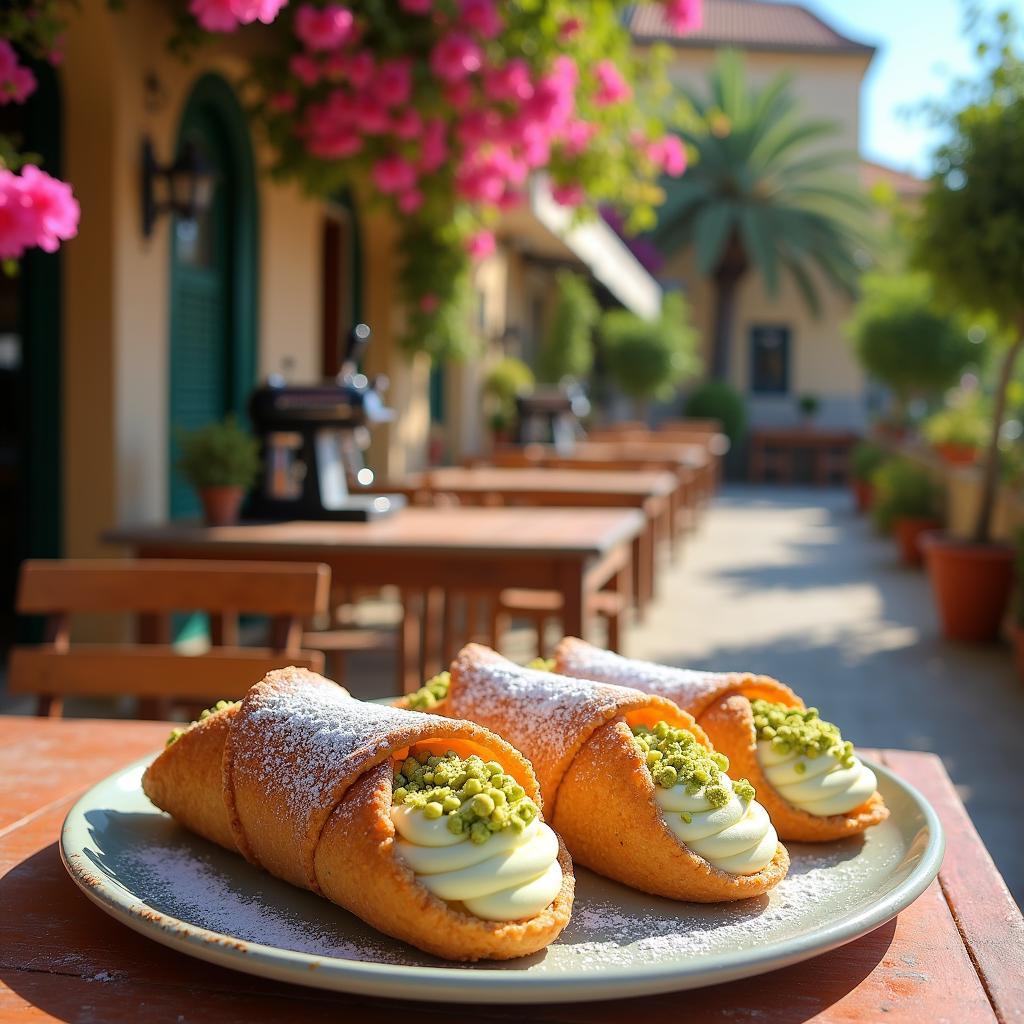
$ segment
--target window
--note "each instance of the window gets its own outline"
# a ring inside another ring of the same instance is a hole
[[[790,328],[785,326],[757,325],[750,329],[751,346],[750,365],[750,389],[752,393],[771,394],[786,394],[789,389]]]

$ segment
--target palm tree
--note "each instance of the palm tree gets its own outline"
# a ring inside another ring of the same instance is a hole
[[[758,90],[747,85],[742,58],[734,51],[722,52],[708,82],[710,96],[703,97],[684,89],[683,95],[692,107],[694,124],[681,127],[679,133],[699,157],[682,179],[666,184],[667,195],[653,240],[664,253],[692,245],[699,273],[713,280],[715,295],[711,374],[718,378],[727,377],[729,347],[739,286],[751,269],[760,274],[770,296],[777,294],[781,276],[789,274],[813,314],[820,310],[819,284],[823,280],[852,295],[860,269],[856,257],[866,237],[854,222],[868,214],[868,204],[849,174],[853,154],[821,146],[836,130],[834,123],[801,117],[785,74]]]

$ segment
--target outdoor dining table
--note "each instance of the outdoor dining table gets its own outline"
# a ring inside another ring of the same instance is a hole
[[[637,537],[634,555],[634,596],[640,609],[654,596],[658,541],[669,541],[675,528],[672,497],[676,487],[675,477],[667,471],[569,471],[549,468],[476,466],[438,468],[404,477],[395,484],[389,482],[387,490],[398,489],[414,500],[436,501],[440,496],[451,496],[461,503],[475,505],[550,507],[623,507],[641,509],[646,516],[647,526]]]
[[[58,840],[62,821],[76,798],[89,786],[132,761],[162,748],[170,725],[157,722],[60,720],[0,716],[0,1022],[93,1021],[105,1024],[176,1021],[185,1024],[280,1021],[383,1022],[519,1021],[525,1017],[550,1024],[610,1024],[628,1019],[653,1022],[767,1021],[776,1024],[803,1022],[1000,1022],[1020,1021],[1024,1012],[1024,922],[936,755],[898,751],[868,751],[928,797],[946,829],[947,849],[939,878],[900,916],[860,939],[806,962],[766,975],[686,992],[591,1004],[452,1006],[384,1000],[302,988],[225,970],[145,940],[98,909],[72,884],[59,859]]]
[[[631,592],[633,547],[647,526],[642,510],[623,508],[534,508],[527,513],[515,508],[407,508],[371,522],[296,521],[209,527],[189,522],[121,527],[105,533],[104,541],[126,547],[140,558],[202,558],[321,562],[331,566],[333,583],[355,589],[396,585],[402,592],[403,622],[399,632],[398,687],[408,693],[453,655],[454,620],[449,614],[453,596],[462,595],[495,607],[501,590],[514,589],[555,591],[562,597],[561,617],[565,633],[578,636],[586,631],[587,606],[591,595],[609,586],[627,593]]]

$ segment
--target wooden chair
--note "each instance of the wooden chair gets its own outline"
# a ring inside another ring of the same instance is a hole
[[[323,654],[301,650],[303,621],[326,612],[331,574],[327,565],[170,560],[101,560],[29,560],[22,565],[16,605],[19,614],[46,616],[46,641],[39,646],[13,648],[8,669],[8,690],[13,694],[36,694],[38,715],[60,716],[64,697],[131,695],[139,699],[143,717],[158,717],[169,699],[201,705],[238,697],[270,670],[291,664],[323,671]],[[131,613],[137,621],[137,645],[71,645],[70,632],[72,615],[94,613]],[[171,645],[171,614],[188,611],[209,613],[212,645],[206,653],[190,656]],[[239,647],[239,616],[242,612],[270,617],[270,647]]]

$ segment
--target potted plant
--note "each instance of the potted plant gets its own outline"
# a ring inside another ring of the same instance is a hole
[[[799,396],[797,403],[800,417],[805,425],[810,425],[820,410],[821,403],[820,398],[816,395],[810,393]]]
[[[745,400],[741,394],[725,382],[717,379],[708,379],[697,386],[688,396],[683,406],[686,418],[717,420],[721,425],[721,430],[729,438],[731,450],[735,451],[745,432],[747,416]]]
[[[902,560],[906,565],[919,565],[922,560],[921,539],[924,533],[941,528],[942,488],[925,468],[904,458],[890,458],[877,468],[872,478],[874,493],[873,518],[882,533],[892,533],[897,542]]]
[[[179,436],[180,456],[177,465],[180,472],[198,493],[204,509],[204,520],[208,526],[225,526],[237,522],[242,502],[248,490],[258,477],[260,470],[259,442],[240,426],[234,416],[228,416],[224,421],[211,423],[192,432],[182,432]]]
[[[646,420],[646,407],[649,400],[670,397],[679,383],[699,368],[697,352],[698,336],[692,324],[689,307],[681,293],[675,292],[664,295],[660,318],[650,321],[626,310],[612,310],[603,316],[600,328],[609,376],[623,393],[635,401],[638,419]]]
[[[875,473],[889,456],[886,450],[879,445],[863,440],[855,446],[851,454],[851,479],[857,513],[863,514],[871,509],[874,497],[874,488],[872,480]]]
[[[959,318],[946,314],[936,307],[933,287],[926,275],[919,273],[897,275],[874,273],[865,275],[861,298],[847,328],[859,360],[869,374],[887,387],[892,395],[892,407],[877,425],[879,435],[895,440],[901,440],[906,431],[907,407],[912,400],[936,396],[956,383],[967,366],[978,359],[979,351]]]
[[[957,397],[954,401],[925,420],[922,426],[922,435],[947,465],[973,465],[988,437],[988,411],[979,392],[975,391]]]
[[[509,440],[517,418],[516,397],[532,392],[535,384],[534,374],[524,362],[514,357],[503,357],[494,364],[485,376],[482,386],[483,403],[495,444]]]
[[[992,526],[999,482],[999,436],[1007,401],[1007,393],[1024,340],[1024,292],[1021,259],[1024,248],[1024,190],[1020,185],[1019,167],[1024,166],[1024,81],[1007,24],[1003,20],[1003,36],[984,51],[996,56],[994,69],[966,107],[952,115],[949,141],[939,149],[936,172],[922,202],[915,240],[914,258],[935,280],[937,295],[971,312],[993,314],[999,329],[993,335],[1002,348],[986,445],[980,461],[981,490],[973,532],[969,539],[933,534],[925,540],[926,558],[944,632],[948,638],[966,641],[991,641],[997,639],[1011,590],[1014,554],[1013,546],[993,541]]]

